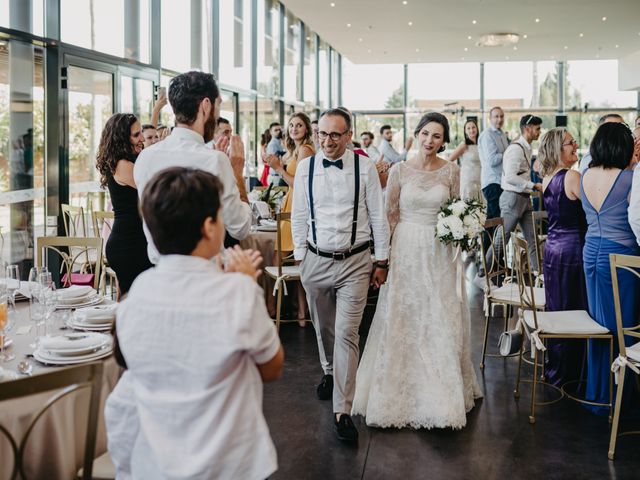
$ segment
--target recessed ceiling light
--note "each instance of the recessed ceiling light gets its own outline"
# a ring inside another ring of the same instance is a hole
[[[346,25],[349,29],[352,25],[351,23],[347,23]]]
[[[616,43],[615,48],[618,49],[619,47],[618,43],[617,45]]]
[[[418,53],[420,50],[421,49],[417,48],[414,50]]]
[[[583,32],[582,34],[581,32],[579,35],[580,38],[583,38],[584,36]]]
[[[408,26],[412,26],[413,24],[412,20],[411,22],[410,20],[408,23]]]
[[[518,49],[517,46],[514,46],[513,49],[515,51],[519,50]]]
[[[475,24],[473,25],[477,24],[477,21],[476,20],[472,20],[472,24]]]
[[[370,49],[367,50],[369,54],[370,53],[373,51]]]
[[[607,19],[606,15],[605,17],[604,15],[602,18],[602,21],[606,21]]]
[[[332,2],[331,4],[330,2],[330,6],[332,7],[335,7],[336,4]]]
[[[564,48],[564,50],[568,50],[568,46],[565,45]]]
[[[527,39],[528,37],[527,33],[526,35],[525,33],[523,36],[524,39]]]
[[[472,36],[468,36],[467,39],[470,40],[472,39]]]
[[[539,23],[540,22],[540,18],[536,18],[535,21],[535,23]]]
[[[358,38],[358,42],[362,42],[364,40],[362,38]]]
[[[403,0],[402,4],[405,5],[409,4],[408,3],[408,1],[407,0]]]
[[[466,48],[465,46],[464,51],[467,52],[468,50],[467,46]]]

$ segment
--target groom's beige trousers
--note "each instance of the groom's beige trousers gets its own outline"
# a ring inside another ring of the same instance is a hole
[[[371,255],[369,249],[342,260],[335,260],[317,255],[309,250],[301,265],[301,281],[305,290],[312,320],[317,336],[320,360],[324,373],[333,375],[334,380],[333,399],[333,412],[350,414],[355,390],[355,382],[359,357],[359,336],[358,332],[366,302],[372,267]]]

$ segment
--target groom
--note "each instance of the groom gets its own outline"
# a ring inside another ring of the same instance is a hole
[[[320,361],[325,374],[316,391],[322,401],[333,397],[334,421],[338,439],[351,442],[357,441],[358,433],[349,415],[355,391],[355,381],[359,355],[359,329],[370,283],[378,287],[386,281],[388,265],[389,229],[385,213],[382,192],[376,168],[370,159],[358,155],[347,149],[352,135],[350,115],[341,109],[332,109],[323,113],[319,121],[318,134],[321,149],[316,156],[305,159],[298,165],[294,181],[292,223],[295,259],[301,261],[301,281],[306,292],[312,321],[316,331]],[[373,232],[376,262],[373,266],[369,244]]]

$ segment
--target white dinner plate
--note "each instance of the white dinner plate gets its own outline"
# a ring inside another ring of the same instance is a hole
[[[72,348],[65,348],[51,349],[44,346],[40,346],[39,349],[50,353],[60,357],[65,357],[89,354],[96,350],[112,343],[112,336],[100,333],[88,332],[83,333],[77,332],[72,332],[60,336],[68,338],[68,345]],[[93,340],[91,345],[82,345],[75,347],[73,345],[74,339],[79,340],[83,340],[86,338],[89,340]]]
[[[41,356],[40,352],[36,350],[33,355],[35,360],[47,365],[69,365],[85,363],[104,358],[109,357],[113,352],[113,348],[109,348],[104,350],[104,352],[97,352],[96,355],[92,356],[88,358],[82,357],[83,358],[77,357],[51,358]]]
[[[102,324],[87,324],[69,319],[67,322],[67,326],[72,329],[76,330],[94,332],[101,332],[110,331],[113,326],[113,322]]]
[[[106,299],[99,294],[95,294],[84,303],[74,304],[59,304],[57,308],[58,310],[69,309],[74,309],[91,306],[100,304]]]
[[[255,229],[258,231],[265,232],[277,232],[277,228],[276,227],[266,226],[259,226]]]

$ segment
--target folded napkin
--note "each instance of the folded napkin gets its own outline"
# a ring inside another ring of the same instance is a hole
[[[75,313],[76,320],[88,324],[101,324],[111,322],[115,320],[117,305],[118,304],[114,303],[109,305],[100,305],[77,309]]]
[[[272,227],[276,227],[277,223],[275,220],[265,219],[260,220],[260,226]]]
[[[85,348],[88,349],[102,345],[109,339],[108,335],[87,332],[87,333],[68,334],[64,335],[48,337],[40,337],[40,349],[56,352],[73,351]]]
[[[95,291],[93,288],[89,286],[71,285],[70,287],[58,290],[61,300],[68,301],[78,299],[86,296]]]
[[[16,293],[16,296],[21,295],[27,298],[31,298],[31,294],[39,285],[37,282],[21,281],[20,286]]]

